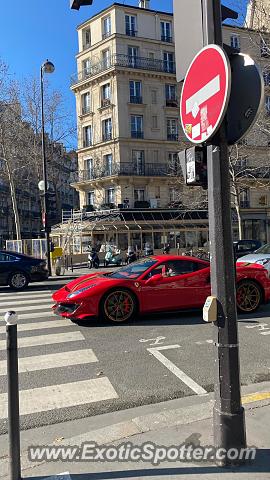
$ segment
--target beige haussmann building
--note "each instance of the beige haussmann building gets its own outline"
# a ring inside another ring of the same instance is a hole
[[[115,3],[83,23],[78,28],[79,50],[77,57],[77,72],[72,78],[71,90],[75,93],[78,125],[78,158],[79,170],[71,185],[79,192],[81,211],[73,214],[74,226],[67,221],[62,228],[67,243],[67,236],[72,236],[73,250],[78,253],[83,252],[90,241],[94,244],[115,243],[125,250],[128,245],[136,245],[141,249],[147,241],[160,250],[164,243],[170,243],[172,248],[200,247],[206,243],[208,238],[207,213],[202,207],[195,211],[182,208],[176,177],[178,170],[177,154],[181,147],[179,142],[184,139],[179,122],[179,88],[176,83],[173,14],[151,10],[149,1],[140,1],[138,7]],[[224,27],[224,41],[231,45],[250,49],[249,33],[243,28]],[[249,197],[249,207],[257,209],[256,198],[252,191]],[[266,218],[259,227],[266,241]],[[55,229],[55,235],[61,234],[61,227]],[[243,193],[243,207],[247,205],[246,198]],[[255,41],[253,50],[260,49]],[[266,210],[270,199],[267,193]],[[259,153],[265,156],[265,148]],[[261,58],[259,50],[254,53]]]

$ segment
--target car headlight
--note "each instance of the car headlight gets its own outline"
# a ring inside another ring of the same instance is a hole
[[[96,286],[96,284],[91,284],[93,285],[90,285],[86,287],[80,289],[74,292],[69,294],[67,297],[69,299],[70,299],[90,289]]]
[[[267,265],[270,261],[270,259],[262,259],[255,262],[256,263],[262,265]]]

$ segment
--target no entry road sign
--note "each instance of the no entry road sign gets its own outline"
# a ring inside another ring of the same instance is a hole
[[[226,54],[222,48],[216,45],[208,45],[201,50],[194,58],[187,72],[182,89],[180,108],[181,123],[186,137],[193,143],[197,144],[205,142],[211,138],[220,126],[227,108],[231,89],[231,72],[229,60]]]

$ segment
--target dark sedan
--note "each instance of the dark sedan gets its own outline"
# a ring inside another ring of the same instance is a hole
[[[46,261],[15,252],[3,251],[0,250],[0,286],[7,285],[16,290],[23,290],[31,282],[45,281],[48,277],[48,272],[46,264]]]

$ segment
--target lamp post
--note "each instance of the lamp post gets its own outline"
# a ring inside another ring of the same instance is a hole
[[[45,139],[44,116],[44,98],[43,77],[44,73],[54,73],[55,68],[52,62],[46,60],[42,65],[40,71],[40,77],[41,99],[41,112],[42,134],[42,146],[43,168],[43,188],[39,188],[44,191],[43,214],[43,224],[45,232],[46,244],[46,249],[48,265],[49,276],[51,276],[52,270],[51,272],[50,249],[50,231],[48,221],[48,188],[47,171],[46,156]]]

